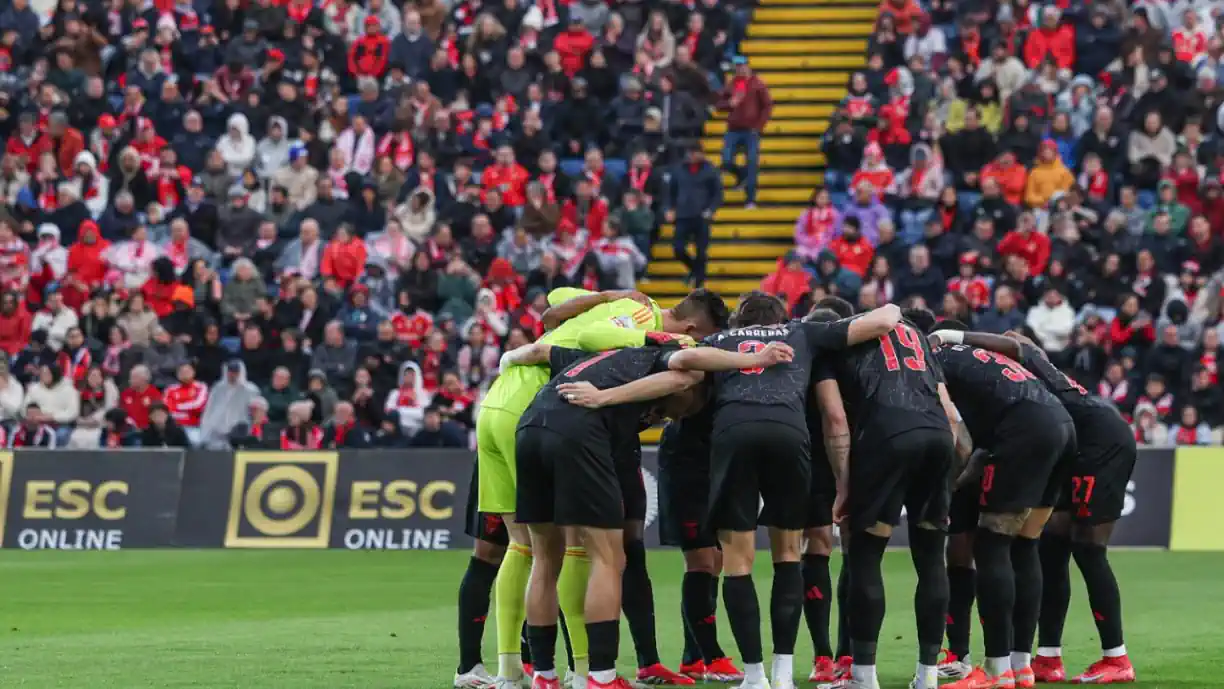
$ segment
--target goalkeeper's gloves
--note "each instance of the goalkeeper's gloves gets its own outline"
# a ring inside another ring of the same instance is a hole
[[[696,346],[696,342],[690,337],[686,335],[655,331],[649,331],[645,333],[645,344],[649,346],[668,346],[684,348]]]

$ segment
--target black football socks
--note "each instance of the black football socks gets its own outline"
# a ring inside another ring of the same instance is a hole
[[[949,566],[947,570],[949,586],[949,601],[947,621],[947,635],[949,651],[962,661],[969,655],[971,631],[973,623],[972,612],[976,594],[976,570],[972,567]]]
[[[723,595],[729,621],[742,661],[747,664],[761,664],[763,660],[761,633],[760,606],[751,574],[740,576],[728,576],[723,578]]]
[[[850,621],[850,630],[853,661],[854,666],[874,667],[876,663],[876,648],[885,613],[885,593],[881,568],[883,555],[889,540],[863,531],[854,532],[847,555],[847,566],[850,571],[848,604],[853,611]]]
[[[725,655],[718,643],[716,622],[717,584],[718,578],[707,572],[691,571],[684,574],[681,588],[682,610],[686,632],[686,649],[683,662],[688,665],[702,659],[708,663]],[[693,648],[688,650],[690,635]]]
[[[816,657],[830,657],[833,651],[830,640],[830,616],[833,594],[829,569],[830,559],[829,555],[804,554],[802,564],[804,595],[803,611]]]
[[[851,655],[849,603],[850,585],[850,577],[848,561],[843,552],[843,561],[837,584],[838,623],[837,646],[835,656],[840,659]]]
[[[529,641],[526,647],[530,647],[534,662],[533,671],[547,678],[556,677],[555,652],[559,626],[555,625],[537,626],[527,625],[526,632]]]
[[[1089,601],[1104,650],[1116,649],[1123,646],[1122,608],[1120,591],[1112,568],[1108,560],[1105,546],[1096,544],[1076,543],[1073,547],[1073,553],[1076,563],[1084,577],[1088,593]]]
[[[1013,537],[1004,535],[979,527],[975,532],[973,550],[977,568],[976,579],[977,600],[982,623],[986,660],[1010,659],[1012,647],[1013,620],[1016,598],[1016,582],[1011,560],[1011,545]]]
[[[945,560],[946,535],[941,531],[911,527],[911,555],[917,576],[914,602],[917,630],[919,664],[934,667],[937,663],[943,640],[949,600],[949,583]]]
[[[473,556],[470,560],[459,587],[458,596],[458,628],[460,659],[458,670],[460,674],[468,672],[475,666],[481,663],[481,648],[486,620],[489,612],[492,588],[499,569],[498,565],[490,563]]]
[[[625,541],[626,563],[622,581],[622,609],[627,620],[637,655],[638,668],[650,667],[660,662],[657,646],[654,603],[652,585],[646,565],[646,552],[644,542],[640,540]]]
[[[1029,660],[1040,613],[1042,590],[1042,571],[1038,551],[1038,540],[1018,536],[1013,539],[1011,548],[1012,564],[1015,575],[1016,604],[1013,615],[1013,629],[1012,652],[1023,654],[1024,660]]]
[[[1069,566],[1072,555],[1070,538],[1066,535],[1047,533],[1040,538],[1039,549],[1043,582],[1038,639],[1038,648],[1060,648],[1067,614],[1071,597],[1071,588]]]

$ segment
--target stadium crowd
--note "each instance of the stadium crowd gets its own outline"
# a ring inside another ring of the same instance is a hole
[[[805,313],[812,301],[833,292],[869,309],[882,303],[921,304],[987,332],[1025,331],[1082,385],[1115,402],[1130,420],[1140,442],[1159,444],[1219,444],[1224,423],[1224,396],[1219,385],[1224,277],[1224,109],[1224,15],[1218,2],[1012,3],[884,0],[868,45],[867,68],[854,73],[822,144],[828,163],[825,188],[817,190],[795,227],[796,246],[764,280],[763,289],[786,296],[795,313]]]
[[[593,0],[521,2],[308,0],[101,2],[61,0],[44,14],[25,0],[0,1],[0,290],[0,423],[3,445],[271,447],[468,446],[474,408],[503,351],[539,336],[549,291],[559,286],[632,289],[665,217],[681,226],[676,252],[702,280],[709,219],[722,199],[721,179],[695,143],[712,108],[748,108],[744,93],[761,85],[735,53],[749,10],[724,0],[663,4]]]

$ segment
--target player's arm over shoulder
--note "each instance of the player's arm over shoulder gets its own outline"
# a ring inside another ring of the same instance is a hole
[[[1022,343],[1015,337],[978,332],[968,332],[957,330],[937,330],[931,334],[931,339],[943,345],[957,345],[962,344],[1002,354],[1019,362],[1023,358]]]
[[[665,353],[663,359],[668,370],[677,371],[699,371],[714,372],[767,367],[791,361],[794,355],[794,350],[783,342],[772,342],[759,352],[749,353],[731,352],[714,347],[700,347]]]
[[[881,337],[894,329],[901,319],[901,309],[895,305],[889,304],[855,317],[831,322],[803,322],[802,326],[809,339],[816,347],[824,349],[841,349]]]
[[[593,292],[576,288],[555,288],[548,295],[549,308],[542,314],[541,319],[546,330],[554,329],[566,321],[579,316],[600,305],[624,299],[632,300],[642,306],[649,309],[650,299],[635,291],[615,291]]]
[[[507,370],[515,366],[548,365],[556,372],[587,356],[586,352],[554,345],[540,341],[521,346],[502,355],[499,365],[499,372],[504,374]]]

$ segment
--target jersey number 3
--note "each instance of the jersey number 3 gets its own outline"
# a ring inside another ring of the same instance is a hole
[[[888,371],[899,371],[902,361],[906,368],[913,371],[924,371],[928,368],[925,359],[925,354],[918,334],[911,328],[903,324],[898,324],[891,333],[879,338],[880,346],[885,360],[885,364]],[[891,335],[895,334],[900,345],[910,351],[912,355],[899,358],[896,348],[893,343]]]
[[[765,349],[766,344],[760,341],[753,340],[749,340],[740,343],[738,346],[738,352],[742,354],[755,354]],[[759,375],[763,373],[764,369],[763,367],[750,368],[740,369],[739,372],[746,375]]]

